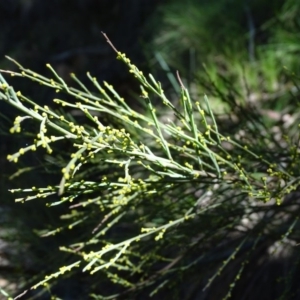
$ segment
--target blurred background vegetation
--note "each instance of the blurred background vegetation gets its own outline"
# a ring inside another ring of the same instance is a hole
[[[225,97],[234,97],[238,103],[256,103],[272,122],[280,121],[282,111],[286,116],[297,105],[295,97],[289,97],[298,89],[290,74],[299,74],[300,30],[300,4],[298,0],[275,1],[261,0],[192,0],[186,1],[128,0],[124,1],[92,0],[57,0],[49,1],[27,0],[0,0],[1,17],[0,22],[0,69],[11,69],[15,67],[3,56],[8,55],[26,67],[47,76],[45,64],[49,62],[66,82],[70,82],[69,73],[75,73],[87,85],[85,74],[88,70],[100,81],[105,80],[114,85],[115,89],[124,96],[131,105],[137,106],[138,85],[132,79],[126,68],[115,59],[115,55],[102,37],[101,31],[105,31],[117,48],[124,53],[146,73],[150,70],[166,87],[167,92],[176,98],[177,83],[174,78],[175,70],[179,70],[185,82],[195,97],[205,93],[209,95],[216,113],[226,115],[227,101],[220,101],[220,93]],[[8,131],[16,113],[12,108],[0,102],[1,123],[0,162],[1,177],[0,186],[1,211],[0,224],[0,287],[16,293],[27,287],[42,272],[46,274],[67,261],[69,256],[58,251],[58,245],[72,237],[62,235],[58,238],[40,239],[35,231],[45,227],[58,226],[59,220],[54,210],[49,211],[39,200],[25,205],[15,204],[7,191],[11,186],[19,187],[45,185],[58,179],[55,174],[47,174],[37,157],[28,155],[24,167],[30,162],[36,167],[35,171],[15,178],[12,183],[10,176],[20,168],[6,162],[6,154],[15,152],[26,143],[26,137],[10,137]],[[82,275],[78,278],[67,279],[56,287],[55,293],[62,299],[81,299],[89,285],[88,279]],[[51,105],[53,96],[52,92],[18,79],[9,79],[14,86],[40,103]],[[260,284],[254,296],[244,299],[275,299],[276,295],[265,295]],[[278,276],[278,269],[272,275],[270,269],[265,269],[266,277]],[[241,299],[242,289],[235,299]],[[209,299],[218,299],[216,294]],[[266,284],[274,281],[266,279]]]

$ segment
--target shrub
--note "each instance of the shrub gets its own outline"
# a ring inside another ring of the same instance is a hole
[[[51,66],[47,65],[53,78],[47,78],[25,68],[10,58],[19,68],[20,72],[2,71],[13,76],[19,76],[55,90],[58,94],[52,107],[42,106],[18,92],[0,75],[1,86],[0,99],[21,111],[9,132],[24,135],[24,123],[30,123],[27,135],[32,140],[17,152],[7,156],[8,160],[16,163],[31,151],[35,151],[43,162],[43,168],[56,177],[50,185],[10,189],[16,195],[16,202],[43,201],[50,210],[58,206],[55,224],[45,224],[44,230],[38,231],[42,237],[62,236],[60,250],[67,254],[53,258],[60,268],[47,275],[42,269],[39,278],[30,288],[54,291],[58,283],[68,277],[81,286],[80,298],[109,299],[121,298],[134,299],[152,297],[174,299],[218,299],[254,295],[253,286],[263,275],[258,270],[281,257],[293,259],[294,265],[287,263],[289,273],[284,277],[270,279],[278,279],[277,286],[263,299],[274,299],[274,293],[284,299],[295,292],[293,278],[297,272],[299,256],[296,246],[300,239],[299,230],[299,128],[296,122],[299,112],[296,108],[288,115],[278,117],[257,109],[254,103],[237,101],[231,92],[226,93],[214,85],[214,92],[227,107],[227,116],[214,114],[207,95],[193,101],[178,72],[177,77],[181,90],[178,102],[169,100],[160,84],[152,75],[146,76],[122,53],[115,48],[108,38],[104,35],[112,48],[140,84],[142,98],[148,111],[135,111],[106,81],[101,86],[91,74],[86,73],[96,91],[85,86],[75,75],[70,74],[79,88],[69,87]],[[161,100],[161,105],[154,107],[153,101]],[[292,93],[291,98],[296,99],[297,95]],[[62,297],[59,291],[55,295]]]

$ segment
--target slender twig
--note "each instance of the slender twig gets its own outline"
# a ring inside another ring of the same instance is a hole
[[[115,47],[108,37],[104,32],[101,32],[102,34],[105,38],[107,42],[117,54],[119,52]]]

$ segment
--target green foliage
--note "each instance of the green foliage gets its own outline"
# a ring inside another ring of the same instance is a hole
[[[9,161],[17,163],[32,151],[43,160],[43,167],[57,177],[52,185],[10,189],[16,195],[16,202],[41,201],[50,209],[60,206],[58,223],[39,231],[40,236],[49,237],[69,236],[60,246],[60,250],[69,255],[55,258],[61,267],[36,281],[31,288],[51,289],[63,278],[81,276],[89,282],[82,298],[106,299],[148,297],[188,299],[201,295],[210,299],[227,299],[234,293],[247,269],[256,263],[257,252],[265,251],[271,258],[282,252],[282,246],[296,256],[295,246],[300,240],[298,187],[300,175],[299,128],[295,121],[299,115],[299,109],[294,109],[285,120],[277,120],[257,109],[253,103],[236,101],[233,85],[231,94],[226,93],[211,81],[210,93],[226,105],[228,112],[227,118],[214,114],[208,95],[194,100],[177,73],[180,90],[179,101],[171,101],[160,84],[152,75],[146,76],[107,40],[120,61],[126,64],[130,72],[140,84],[141,98],[146,104],[147,112],[134,111],[110,84],[104,82],[102,86],[91,74],[87,75],[94,87],[93,91],[87,87],[73,74],[71,76],[78,88],[71,87],[47,64],[52,77],[47,78],[25,68],[11,59],[19,67],[19,71],[2,71],[14,76],[21,77],[54,90],[57,94],[52,107],[42,106],[18,92],[0,75],[0,98],[21,112],[9,132],[28,136],[30,140],[27,145],[7,157]],[[291,291],[291,281],[282,281],[279,285],[282,298]],[[26,132],[23,125],[29,122],[32,127]],[[215,286],[224,281],[216,296]],[[158,100],[162,102],[156,107],[152,104]],[[297,269],[290,269],[291,278]],[[291,98],[296,100],[296,92]]]
[[[196,1],[192,0],[185,2],[174,0],[162,7],[160,12],[162,21],[157,24],[157,31],[151,51],[159,52],[169,66],[180,70],[189,81],[191,88],[197,92],[203,93],[203,86],[213,94],[216,88],[210,84],[212,80],[223,93],[229,93],[231,89],[238,91],[239,102],[245,99],[257,102],[264,108],[269,108],[265,101],[256,101],[260,99],[272,99],[289,91],[293,84],[282,68],[283,66],[292,72],[299,72],[299,62],[296,54],[299,50],[299,22],[298,18],[299,2],[293,0],[283,1],[235,1],[228,0],[216,1]],[[222,106],[217,97],[209,97],[213,106]]]

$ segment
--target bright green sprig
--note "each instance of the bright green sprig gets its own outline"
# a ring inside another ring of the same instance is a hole
[[[222,133],[207,96],[204,97],[205,111],[198,101],[194,102],[178,75],[181,97],[182,112],[165,95],[161,85],[151,74],[147,77],[124,55],[111,44],[119,59],[125,63],[141,85],[141,96],[145,101],[150,114],[134,111],[114,89],[110,84],[104,82],[102,87],[92,75],[87,74],[98,94],[91,91],[72,73],[71,77],[81,90],[67,85],[49,65],[55,79],[48,79],[18,65],[20,72],[8,72],[12,75],[24,77],[74,97],[74,102],[65,101],[62,96],[53,100],[55,105],[60,107],[59,111],[40,106],[13,89],[1,75],[0,80],[0,99],[20,110],[23,115],[17,117],[10,132],[22,133],[21,123],[25,121],[36,122],[40,127],[33,142],[7,158],[16,163],[19,157],[42,146],[48,150],[48,162],[58,167],[62,175],[61,183],[46,188],[14,189],[11,193],[22,194],[15,201],[22,202],[40,198],[49,200],[46,205],[50,207],[64,205],[71,209],[59,217],[64,224],[39,232],[44,236],[55,235],[64,231],[91,228],[83,237],[59,249],[81,258],[76,263],[62,268],[39,282],[35,287],[46,285],[76,266],[84,265],[83,270],[91,273],[104,272],[112,283],[118,283],[126,289],[139,289],[153,285],[152,294],[172,285],[172,281],[167,276],[176,272],[183,275],[205,259],[211,259],[202,247],[212,244],[222,236],[230,242],[238,241],[238,246],[228,250],[223,263],[211,277],[206,287],[210,286],[214,280],[236,256],[242,256],[245,245],[253,242],[250,237],[243,235],[241,228],[245,218],[250,218],[264,205],[280,204],[284,197],[299,187],[299,176],[286,171],[283,163],[271,164],[268,157],[255,153],[255,148]],[[159,98],[175,118],[166,122],[161,120],[153,104],[153,97]],[[75,115],[61,113],[65,107],[87,119],[89,125],[80,125]],[[60,144],[64,140],[71,149],[66,153],[61,153]],[[141,281],[129,282],[135,275],[146,270]],[[296,227],[296,222],[288,226],[288,232],[282,234],[286,239]],[[188,254],[198,248],[204,253],[191,259]],[[230,294],[244,267],[243,263],[229,290]],[[293,160],[291,164],[296,165],[299,157],[296,150],[291,149]],[[130,228],[126,237],[117,234],[124,228]],[[260,227],[259,221],[248,221],[253,228]],[[150,271],[161,263],[162,268],[154,274]],[[167,248],[171,244],[172,254]],[[219,254],[217,246],[213,251]],[[296,167],[290,167],[296,172]]]

